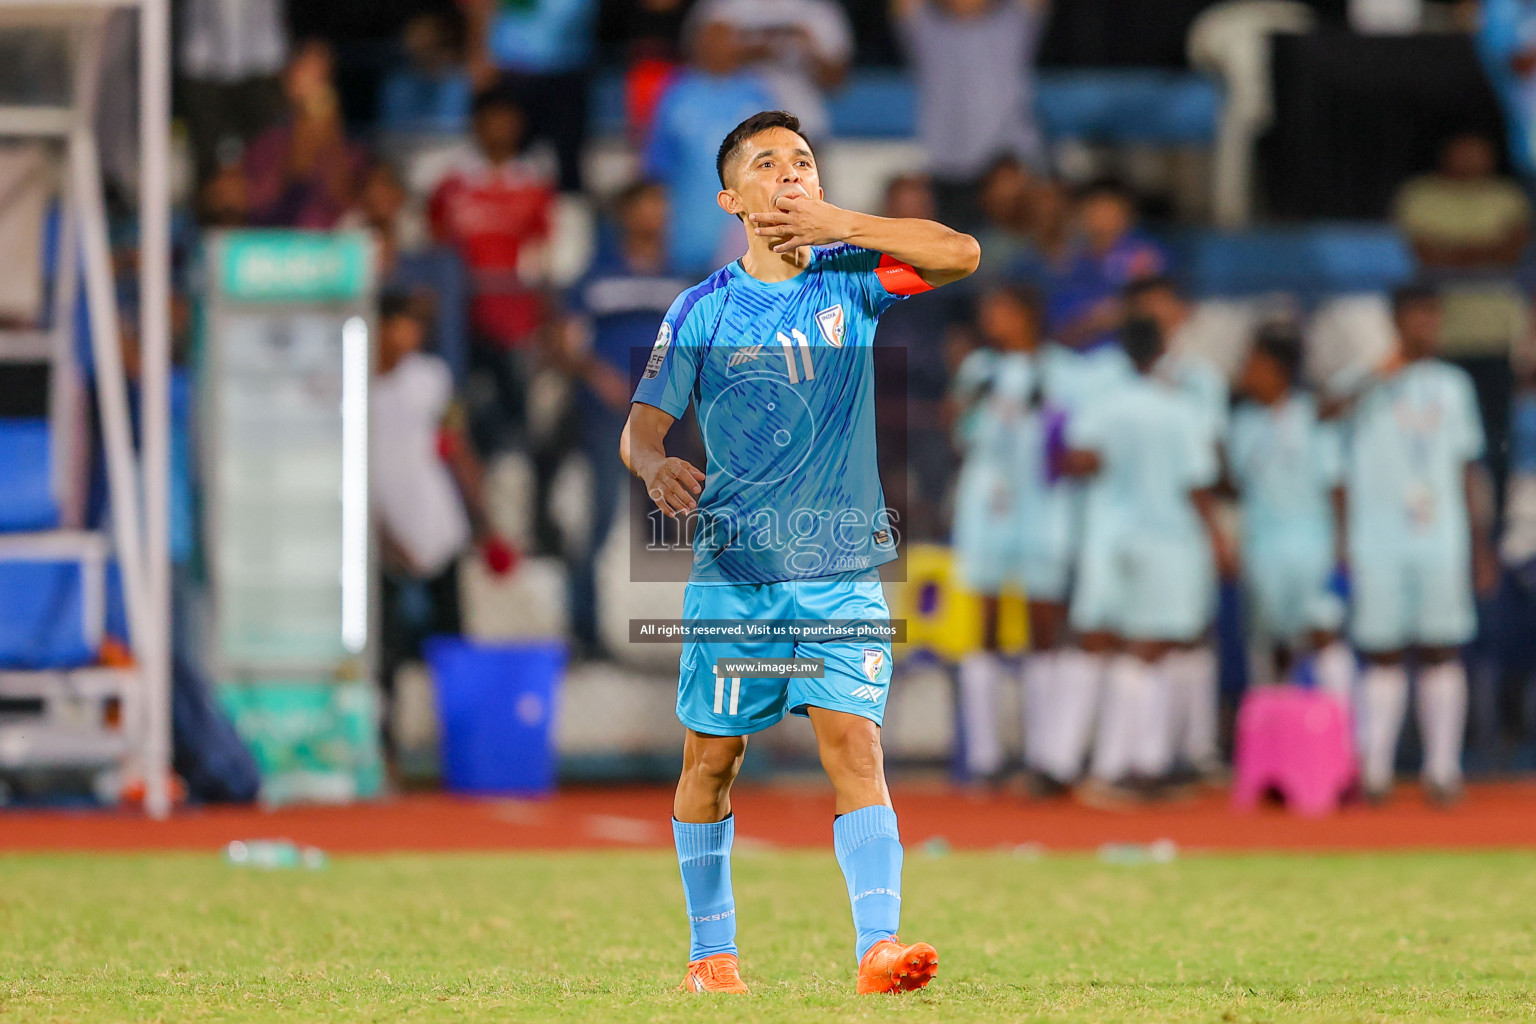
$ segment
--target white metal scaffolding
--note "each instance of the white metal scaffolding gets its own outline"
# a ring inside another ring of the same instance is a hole
[[[50,351],[56,368],[73,357],[73,310],[83,284],[95,366],[98,407],[111,500],[112,549],[120,568],[134,668],[129,672],[82,671],[71,681],[69,672],[0,673],[0,693],[55,686],[89,691],[82,679],[108,691],[120,679],[126,765],[144,779],[146,812],[161,819],[171,810],[169,479],[170,425],[170,188],[169,155],[170,93],[169,0],[0,0],[0,30],[52,28],[69,34],[72,93],[65,105],[0,105],[0,138],[50,139],[62,145],[66,168],[60,191],[61,223]],[[108,17],[122,10],[136,12],[139,26],[139,141],[140,448],[134,451],[128,387],[121,351],[108,229],[94,121],[101,89],[124,88],[128,83],[101,81],[103,39]],[[12,545],[49,544],[47,534],[12,540]]]

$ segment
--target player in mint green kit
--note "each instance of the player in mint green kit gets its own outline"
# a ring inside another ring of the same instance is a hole
[[[1441,321],[1438,295],[1423,287],[1399,291],[1393,306],[1399,344],[1390,358],[1361,388],[1349,419],[1349,448],[1346,466],[1347,522],[1353,605],[1350,634],[1370,661],[1361,681],[1361,728],[1364,783],[1369,797],[1383,800],[1390,791],[1395,753],[1409,692],[1404,653],[1417,648],[1420,669],[1417,690],[1419,724],[1424,746],[1423,779],[1431,801],[1452,804],[1460,794],[1462,741],[1466,720],[1467,684],[1459,649],[1475,634],[1474,565],[1479,582],[1490,587],[1497,579],[1496,562],[1487,539],[1487,525],[1477,514],[1484,438],[1472,384],[1464,371],[1435,358]]]
[[[1217,477],[1216,453],[1196,412],[1171,386],[1152,377],[1164,343],[1158,326],[1150,320],[1131,320],[1122,327],[1121,341],[1138,374],[1067,422],[1067,469],[1086,479],[1083,537],[1069,619],[1086,652],[1112,655],[1106,677],[1090,773],[1094,785],[1084,793],[1119,800],[1138,796],[1165,776],[1172,765],[1171,685],[1164,662],[1170,652],[1199,638],[1208,623],[1208,558],[1229,567],[1235,560],[1215,524],[1212,489]]]
[[[1277,324],[1262,327],[1239,374],[1244,401],[1232,416],[1226,446],[1228,472],[1241,500],[1244,578],[1250,624],[1262,681],[1284,676],[1298,658],[1309,658],[1319,687],[1348,704],[1353,700],[1354,655],[1340,638],[1345,612],[1342,600],[1330,590],[1330,580],[1339,561],[1337,514],[1342,508],[1342,454],[1337,424],[1320,420],[1313,396],[1296,388],[1304,356],[1301,338],[1289,325]]]
[[[1156,368],[1155,377],[1171,385],[1196,411],[1214,451],[1219,449],[1227,430],[1229,415],[1229,386],[1224,372],[1198,350],[1194,337],[1195,308],[1170,277],[1141,278],[1127,286],[1124,293],[1127,316],[1149,318],[1157,323],[1165,340],[1165,351]],[[1218,665],[1209,627],[1215,616],[1218,592],[1214,563],[1204,557],[1202,566],[1209,600],[1206,627],[1195,640],[1172,651],[1163,662],[1171,684],[1173,710],[1170,719],[1176,761],[1202,775],[1211,777],[1222,773],[1217,748],[1219,708]]]
[[[876,465],[872,342],[877,318],[895,300],[968,276],[980,260],[976,240],[930,221],[885,219],[845,211],[823,201],[814,155],[792,114],[764,111],[734,129],[719,148],[720,207],[744,223],[748,254],[679,296],[662,323],[621,440],[621,455],[663,513],[695,517],[694,563],[684,600],[684,619],[747,622],[889,618],[875,567],[895,558],[896,525],[885,507]],[[922,988],[937,971],[937,953],[926,943],[902,944],[895,936],[900,910],[902,849],[884,775],[879,733],[890,679],[890,643],[832,639],[828,642],[685,643],[680,668],[677,714],[687,730],[673,823],[690,925],[690,963],[682,987],[690,991],[747,992],[739,973],[729,857],[735,828],[729,795],[749,737],[794,712],[809,716],[835,796],[834,846],[848,885],[856,934],[857,992],[872,993]],[[823,679],[731,678],[716,673],[718,658],[825,658]],[[691,404],[700,424],[708,460],[705,472],[665,452],[666,432]]]
[[[1031,648],[1022,659],[1022,689],[1026,763],[1033,767],[1041,700],[1048,689],[1055,648],[1063,626],[1070,565],[1073,506],[1067,483],[1055,479],[1049,460],[1051,426],[1061,413],[1049,400],[1049,374],[1057,357],[1040,341],[1041,311],[1037,296],[1015,287],[990,288],[978,301],[977,326],[987,345],[968,354],[957,372],[951,396],[959,410],[957,445],[964,453],[955,500],[953,545],[959,582],[983,600],[982,648],[966,655],[958,667],[967,774],[980,780],[996,776],[1003,763],[995,692],[1007,669],[997,652],[999,596],[1007,588],[1026,594]]]

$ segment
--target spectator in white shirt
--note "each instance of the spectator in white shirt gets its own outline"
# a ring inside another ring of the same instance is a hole
[[[454,410],[452,374],[442,358],[421,352],[427,329],[425,317],[409,297],[388,293],[380,303],[378,369],[370,394],[370,488],[383,558],[383,612],[381,684],[387,700],[393,697],[395,673],[405,661],[421,658],[420,644],[430,635],[457,635],[461,630],[457,564],[472,542],[477,543],[488,569],[497,576],[512,572],[519,556],[515,548],[497,534],[489,520],[483,491],[483,470]]]
[[[1035,62],[1047,20],[1049,0],[892,0],[892,17],[918,81],[919,132],[940,199],[941,216],[949,205],[944,192],[968,193],[998,159],[1010,156],[1038,170],[1044,170],[1045,150],[1035,114]]]
[[[743,43],[748,71],[755,72],[768,84],[779,107],[799,116],[804,134],[813,141],[826,138],[832,129],[823,94],[842,83],[853,53],[853,34],[845,12],[834,0],[703,0],[691,14],[686,32],[691,35],[710,23],[727,23],[736,29]]]

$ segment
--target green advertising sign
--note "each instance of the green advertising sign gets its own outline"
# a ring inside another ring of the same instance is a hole
[[[221,294],[230,301],[267,303],[330,302],[358,299],[366,294],[369,284],[372,241],[362,232],[341,232],[333,233],[279,230],[227,231],[218,242],[217,285]]]

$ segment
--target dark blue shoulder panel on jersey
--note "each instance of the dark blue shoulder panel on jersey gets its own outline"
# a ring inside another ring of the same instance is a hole
[[[685,293],[684,300],[679,310],[674,329],[674,337],[680,338],[685,321],[696,304],[701,300],[726,285],[731,275],[728,268],[722,268],[714,273],[708,278]]]

